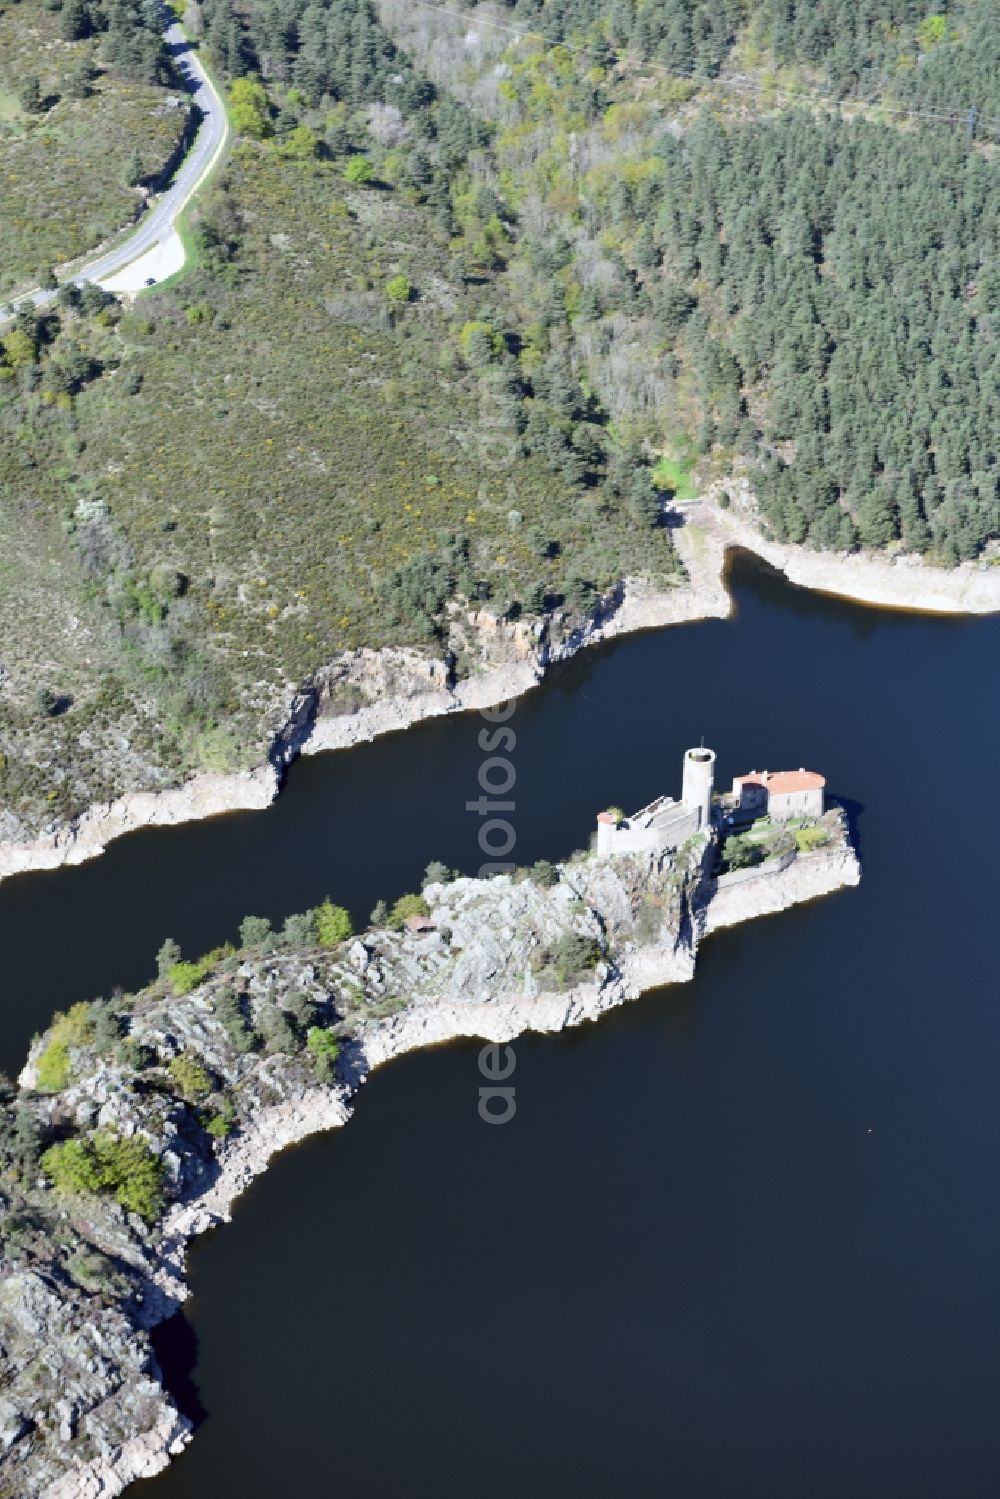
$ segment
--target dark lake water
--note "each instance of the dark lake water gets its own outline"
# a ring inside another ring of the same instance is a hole
[[[737,617],[626,639],[572,662],[516,708],[516,857],[558,856],[587,841],[595,809],[612,801],[632,807],[679,785],[681,751],[702,736],[718,751],[720,778],[756,766],[815,766],[852,803],[865,871],[860,888],[709,940],[694,979],[571,1035],[517,1042],[517,1118],[501,1129],[478,1120],[476,1047],[459,1046],[408,1058],[372,1078],[348,1128],[287,1154],[191,1257],[193,1298],[166,1346],[174,1388],[205,1416],[189,1454],[139,1492],[156,1499],[250,1499],[349,1492],[355,1497],[628,1496],[655,1499],[996,1499],[1000,1491],[1000,1199],[1000,1017],[996,960],[998,819],[991,783],[1000,749],[999,620],[952,621],[870,611],[794,589],[745,558],[733,567]],[[0,884],[3,1064],[12,1069],[55,1006],[145,979],[166,933],[194,954],[230,935],[247,911],[280,918],[331,893],[363,917],[376,899],[413,887],[431,857],[475,872],[477,821],[463,806],[477,791],[479,720],[463,716],[296,767],[272,810],[122,839],[94,864]]]

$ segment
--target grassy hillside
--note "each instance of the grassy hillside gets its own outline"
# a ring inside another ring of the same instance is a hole
[[[578,609],[628,571],[667,577],[676,565],[666,529],[635,528],[626,499],[616,501],[602,472],[616,461],[603,455],[590,474],[571,480],[537,455],[525,455],[492,335],[485,363],[477,363],[475,332],[486,320],[501,321],[490,287],[468,283],[426,209],[378,187],[350,187],[336,163],[288,160],[267,145],[239,147],[196,232],[203,266],[174,287],[143,297],[132,312],[65,310],[42,326],[32,361],[0,378],[0,560],[9,584],[0,597],[6,678],[0,686],[0,790],[8,807],[34,824],[47,812],[66,815],[99,794],[188,772],[261,760],[275,715],[302,678],[348,646],[412,641],[440,651],[439,611],[455,592],[509,612],[565,600]]]
[[[133,218],[140,203],[135,181],[158,173],[175,149],[183,131],[187,108],[166,108],[170,92],[164,85],[129,77],[105,64],[103,41],[96,34],[67,41],[63,14],[38,0],[21,0],[0,7],[0,301],[35,281],[41,267],[66,261],[92,248]]]

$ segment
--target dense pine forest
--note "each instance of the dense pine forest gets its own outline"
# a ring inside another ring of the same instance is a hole
[[[145,83],[166,84],[175,81],[170,61],[162,36],[164,15],[158,0],[55,0],[46,8],[58,13],[60,40],[71,42],[99,37],[101,61],[124,77]],[[91,67],[83,80],[84,86],[93,79],[95,69]],[[18,0],[6,0],[13,9]],[[30,19],[25,15],[25,25],[30,25]],[[6,7],[0,4],[0,15]]]
[[[706,384],[719,409],[717,437],[772,452],[758,485],[764,511],[780,536],[830,547],[860,540],[875,547],[900,535],[916,551],[932,545],[953,560],[970,557],[1000,528],[995,440],[1000,424],[1000,273],[995,256],[1000,215],[996,168],[956,135],[902,134],[882,126],[785,114],[751,129],[722,130],[707,116],[668,155],[655,239],[669,272],[704,290],[691,322],[699,366],[707,366]],[[761,393],[759,424],[743,414]]]

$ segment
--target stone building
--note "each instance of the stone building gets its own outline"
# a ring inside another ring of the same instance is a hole
[[[766,770],[735,777],[732,784],[730,812],[741,820],[752,820],[758,817],[768,816],[775,820],[785,820],[795,817],[821,817],[825,809],[825,777],[800,767],[798,770],[771,772]]]
[[[767,816],[779,821],[800,817],[821,818],[825,809],[825,777],[805,769],[775,772],[755,771],[734,778],[730,795],[714,797],[715,752],[702,746],[684,752],[681,799],[663,796],[629,817],[609,808],[597,816],[597,855],[604,856],[675,849],[700,830],[711,828],[714,822],[731,829]]]

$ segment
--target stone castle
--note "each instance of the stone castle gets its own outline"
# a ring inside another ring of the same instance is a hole
[[[715,752],[703,746],[689,749],[684,754],[681,798],[663,796],[627,818],[610,809],[597,815],[597,855],[602,856],[675,849],[703,829],[719,828],[732,829],[766,816],[781,822],[796,817],[821,817],[825,809],[825,777],[802,768],[791,771],[754,771],[734,778],[731,791],[717,799],[714,793]]]

